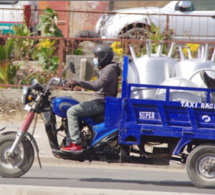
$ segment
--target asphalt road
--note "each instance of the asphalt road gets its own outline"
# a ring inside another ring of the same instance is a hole
[[[185,169],[180,166],[164,166],[142,165],[109,164],[104,162],[83,163],[61,160],[54,158],[51,152],[46,134],[44,130],[44,125],[39,117],[35,134],[35,138],[38,144],[40,151],[40,155],[42,159],[43,168],[40,170],[36,158],[34,165],[27,174],[20,178],[15,179],[13,178],[8,179],[0,177],[0,195],[39,195],[71,195],[116,195],[120,194],[127,195],[172,195],[215,194],[213,189],[199,189],[192,185],[187,176]],[[6,130],[18,130],[13,126],[18,126],[22,123],[23,119],[19,119],[10,118],[10,121],[2,120],[1,126],[8,125],[10,126]]]
[[[46,186],[60,189],[63,188],[84,189],[86,190],[84,194],[91,189],[102,190],[103,193],[99,193],[105,195],[106,190],[122,190],[125,192],[132,191],[132,193],[141,191],[149,194],[152,192],[155,194],[202,194],[214,194],[214,189],[198,189],[190,182],[184,169],[159,167],[143,166],[126,166],[103,163],[95,164],[90,165],[86,163],[71,163],[63,161],[59,161],[58,163],[45,164],[41,170],[35,162],[35,164],[28,173],[20,178],[0,178],[0,184],[3,185],[20,186],[24,185],[27,190],[27,186],[35,186],[40,189]]]

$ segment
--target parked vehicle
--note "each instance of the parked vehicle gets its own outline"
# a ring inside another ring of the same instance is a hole
[[[187,40],[192,41],[214,41],[215,33],[215,5],[213,1],[171,1],[165,6],[161,8],[155,7],[142,7],[126,9],[117,10],[112,14],[106,14],[102,15],[98,22],[96,26],[96,33],[100,35],[101,38],[109,39],[126,38],[133,39],[131,38],[139,39],[147,37],[147,33],[150,29],[152,22],[156,27],[160,27],[162,32],[166,29],[171,29],[174,31],[173,38],[174,40],[183,41]]]
[[[214,114],[215,104],[210,102],[210,94],[215,90],[204,88],[181,87],[154,85],[147,85],[128,83],[127,80],[129,61],[127,56],[124,56],[124,62],[122,84],[122,92],[121,97],[117,98],[110,97],[106,98],[106,109],[105,116],[100,116],[80,118],[82,146],[85,150],[81,153],[68,153],[60,150],[65,144],[68,131],[66,113],[69,108],[79,102],[70,96],[62,97],[51,97],[50,90],[52,86],[63,85],[65,81],[58,78],[52,78],[47,86],[41,86],[35,79],[30,87],[23,87],[23,102],[26,106],[28,113],[18,132],[6,131],[0,135],[0,176],[9,178],[19,177],[26,173],[32,166],[34,159],[34,152],[39,152],[38,147],[34,138],[28,131],[30,125],[38,114],[42,113],[49,142],[54,156],[58,158],[82,161],[87,160],[92,161],[92,160],[113,162],[142,163],[152,164],[163,161],[168,162],[173,159],[187,164],[187,172],[192,182],[198,187],[215,187],[215,125]],[[202,103],[196,102],[170,101],[171,90],[176,91],[198,91],[206,93],[206,102]],[[133,90],[144,90],[148,88],[161,89],[166,91],[165,100],[141,99],[134,99],[130,97]],[[60,144],[58,141],[58,132],[65,132],[65,137]],[[62,123],[57,130],[56,116],[61,117]],[[152,152],[147,151],[145,145],[154,145]],[[158,149],[157,145],[163,146]]]
[[[38,9],[38,1],[20,1],[18,0],[8,1],[4,0],[6,1],[0,1],[0,33],[4,34],[9,33],[13,33],[13,28],[12,30],[13,25],[20,25],[25,21],[27,26],[33,31],[34,31],[36,26],[38,23],[38,11],[34,11],[37,9]]]

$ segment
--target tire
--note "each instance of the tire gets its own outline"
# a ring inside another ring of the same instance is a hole
[[[31,167],[33,163],[34,159],[34,149],[30,141],[25,137],[22,139],[17,148],[15,151],[15,153],[14,157],[8,158],[7,159],[7,154],[11,147],[16,137],[16,134],[12,133],[14,134],[11,134],[1,135],[0,142],[0,174],[2,177],[9,178],[16,178],[21,176],[25,174]]]
[[[215,188],[215,145],[213,144],[205,144],[197,146],[194,150],[192,150],[188,157],[187,162],[187,167],[186,165],[188,175],[192,183],[196,186],[200,188]]]
[[[134,28],[132,29],[131,29],[123,33],[119,34],[118,38],[119,37],[121,39],[132,39],[130,40],[132,41],[123,43],[124,47],[123,45],[124,54],[126,55],[130,55],[130,51],[129,46],[130,44],[134,49],[135,50],[139,51],[139,49],[144,47],[145,46],[145,42],[140,41],[138,42],[134,42],[131,40],[143,40],[148,38],[147,31],[148,33],[148,30],[144,28]]]
[[[81,38],[79,39],[84,38],[101,38],[96,32],[92,31],[84,30],[86,31],[81,31],[75,34],[74,37],[75,38]],[[82,42],[86,42],[83,40],[76,40],[75,43],[75,48],[79,46]],[[96,40],[98,41],[93,41],[93,43],[98,44],[102,44],[102,41],[100,40]]]
[[[119,35],[119,38],[124,39],[139,39],[139,40],[147,38],[147,29],[141,28],[134,28],[132,29],[131,29],[122,34]]]

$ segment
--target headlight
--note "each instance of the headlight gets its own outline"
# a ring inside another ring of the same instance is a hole
[[[31,88],[24,86],[23,89],[22,100],[23,104],[26,104],[31,102],[35,100],[36,99],[36,95],[32,92]]]

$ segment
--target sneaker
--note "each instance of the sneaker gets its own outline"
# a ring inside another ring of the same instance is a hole
[[[215,87],[215,79],[214,79],[209,76],[208,75],[205,71],[200,71],[200,75],[203,81],[208,88],[214,89]]]
[[[74,143],[70,143],[68,146],[61,148],[61,151],[68,152],[74,152],[78,153],[83,151],[82,146],[80,145],[75,145]]]

